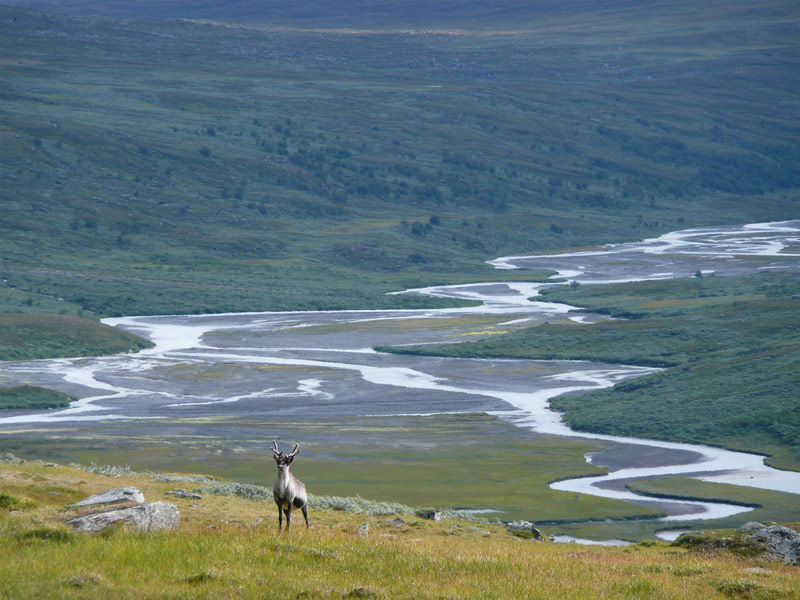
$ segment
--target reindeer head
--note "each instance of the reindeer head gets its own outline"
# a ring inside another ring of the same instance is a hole
[[[277,464],[278,469],[281,473],[287,471],[295,456],[299,453],[299,449],[296,443],[291,453],[286,455],[279,449],[276,441],[273,441],[273,445],[272,450],[274,454],[274,458]]]

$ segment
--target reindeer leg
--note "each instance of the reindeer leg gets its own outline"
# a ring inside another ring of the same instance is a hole
[[[282,508],[280,504],[278,504],[279,520],[279,534],[282,528],[282,519],[283,517],[282,512]]]
[[[307,504],[304,504],[301,508],[308,529],[310,526],[310,524],[308,516],[308,508]]]
[[[288,531],[290,526],[291,516],[291,502],[286,510],[285,508],[286,522],[286,531]]]

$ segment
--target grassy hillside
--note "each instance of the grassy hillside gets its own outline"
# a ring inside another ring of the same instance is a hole
[[[739,3],[717,2],[698,15],[694,3],[675,1],[642,12],[637,3],[619,2],[597,14],[598,3],[547,4],[548,26],[512,34],[431,35],[262,30],[174,21],[81,20],[0,6],[0,99],[1,241],[0,298],[17,310],[88,312],[101,315],[280,309],[431,305],[437,301],[381,295],[408,286],[497,278],[482,262],[496,255],[634,239],[692,225],[790,218],[797,213],[798,127],[791,117],[798,87],[797,6],[775,2],[754,13]],[[485,4],[463,3],[465,17],[485,11]],[[695,17],[667,21],[666,13]],[[184,3],[158,3],[178,10]],[[347,4],[324,3],[331,11]],[[134,5],[138,14],[157,15]]]
[[[403,513],[403,523],[390,524],[391,516],[374,517],[318,510],[312,510],[313,529],[298,527],[288,534],[277,535],[272,503],[255,502],[235,497],[205,495],[201,500],[181,500],[165,494],[167,490],[189,485],[190,477],[167,483],[157,477],[130,474],[114,478],[60,466],[31,462],[0,464],[0,539],[5,553],[0,565],[1,594],[10,598],[164,597],[177,598],[449,598],[710,598],[797,598],[800,576],[798,569],[727,553],[703,554],[657,543],[621,548],[583,547],[531,541],[512,536],[502,527],[485,523],[452,520],[435,523]],[[148,501],[178,502],[181,518],[179,532],[137,534],[118,529],[96,536],[72,533],[62,523],[77,511],[66,506],[90,494],[122,485],[139,486]],[[368,536],[358,535],[357,530],[365,522],[369,523]]]
[[[744,277],[711,277],[614,285],[553,288],[545,296],[550,300],[581,306],[631,320],[610,321],[588,326],[572,324],[547,324],[474,343],[396,348],[391,351],[449,356],[483,356],[525,358],[594,360],[667,367],[665,371],[616,385],[610,389],[579,396],[564,396],[553,399],[550,405],[565,412],[565,420],[575,429],[615,434],[713,444],[774,455],[773,464],[797,469],[800,465],[800,410],[796,401],[800,369],[800,334],[796,322],[800,281],[795,275],[762,274]]]
[[[67,315],[13,314],[0,314],[0,360],[25,360],[43,358],[85,356],[92,356],[135,351],[154,346],[151,342],[117,328],[86,319]]]

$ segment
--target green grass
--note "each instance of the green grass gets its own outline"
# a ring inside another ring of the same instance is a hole
[[[106,315],[197,313],[221,311],[445,306],[447,301],[383,295],[407,287],[500,278],[483,261],[502,254],[580,246],[639,238],[694,225],[779,219],[796,217],[797,127],[787,114],[797,88],[796,11],[777,1],[755,13],[744,3],[715,2],[699,13],[691,1],[674,7],[642,10],[629,2],[603,8],[581,3],[533,11],[518,3],[488,18],[486,5],[462,6],[457,15],[478,24],[517,23],[513,33],[449,35],[249,29],[178,21],[83,21],[10,7],[0,8],[0,76],[4,82],[0,120],[0,175],[3,179],[0,310]],[[322,17],[336,12],[373,18],[350,5],[326,3],[324,9],[294,13]],[[399,18],[399,4],[387,3],[378,13]],[[447,17],[432,6],[406,15]],[[238,3],[229,14],[251,15],[252,5]]]
[[[713,444],[772,455],[771,463],[786,468],[800,468],[800,413],[796,401],[800,369],[800,333],[796,321],[800,280],[795,276],[781,273],[738,277],[712,277],[612,285],[551,288],[545,298],[630,319],[610,321],[587,326],[547,324],[472,343],[392,348],[394,352],[462,357],[497,357],[543,359],[578,359],[666,367],[664,371],[618,384],[613,388],[578,396],[564,396],[553,399],[550,406],[565,412],[565,420],[575,429],[614,434]]]
[[[92,356],[136,351],[154,346],[150,342],[127,332],[87,319],[66,315],[26,314],[0,314],[0,360],[24,360],[59,357]]]
[[[29,493],[43,499],[11,514],[0,509],[0,538],[4,560],[0,562],[3,598],[169,597],[174,598],[421,598],[539,598],[543,599],[626,598],[724,599],[734,597],[785,599],[797,598],[800,576],[796,569],[726,552],[704,553],[660,544],[622,548],[580,547],[522,540],[499,526],[454,520],[436,523],[403,514],[404,524],[392,524],[389,517],[369,517],[317,510],[311,512],[313,528],[296,527],[288,534],[277,535],[273,506],[236,497],[206,496],[200,501],[181,501],[165,494],[175,484],[154,482],[153,477],[130,475],[114,479],[65,467],[30,463],[0,465],[0,493],[20,498]],[[77,511],[66,507],[74,498],[122,485],[136,485],[149,501],[178,502],[182,518],[178,532],[139,534],[118,528],[98,536],[71,533],[62,523]],[[370,526],[366,538],[356,532],[366,520]],[[59,494],[43,493],[57,483]],[[745,590],[749,595],[732,595],[730,590]]]
[[[37,409],[60,408],[67,407],[75,398],[63,393],[36,386],[23,385],[25,386],[0,386],[0,410],[5,409]]]

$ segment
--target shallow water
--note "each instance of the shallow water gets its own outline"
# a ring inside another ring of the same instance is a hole
[[[611,484],[632,477],[676,474],[800,494],[800,473],[781,472],[765,466],[760,456],[695,445],[660,442],[572,432],[548,406],[548,400],[558,394],[603,388],[654,369],[587,362],[455,359],[380,354],[372,346],[465,341],[524,327],[536,322],[569,319],[586,324],[606,318],[599,315],[569,316],[570,306],[531,300],[542,288],[575,280],[583,284],[692,276],[696,271],[736,274],[768,269],[800,271],[797,254],[780,253],[800,240],[800,221],[688,230],[636,243],[610,245],[594,251],[551,255],[504,257],[490,262],[498,268],[549,268],[559,272],[554,283],[492,283],[434,287],[400,292],[480,300],[480,307],[436,310],[291,312],[117,318],[103,321],[150,338],[157,346],[134,355],[93,358],[46,360],[3,364],[3,383],[30,382],[56,388],[82,398],[65,410],[7,413],[0,420],[0,432],[31,425],[44,432],[49,428],[98,428],[107,420],[129,418],[152,419],[153,436],[173,418],[260,417],[268,418],[488,412],[540,433],[602,440],[646,449],[647,464],[636,464],[625,451],[609,462],[609,475],[560,481],[550,487],[650,505],[654,502]],[[666,520],[712,519],[751,510],[741,506],[659,499],[657,505],[671,514]]]

